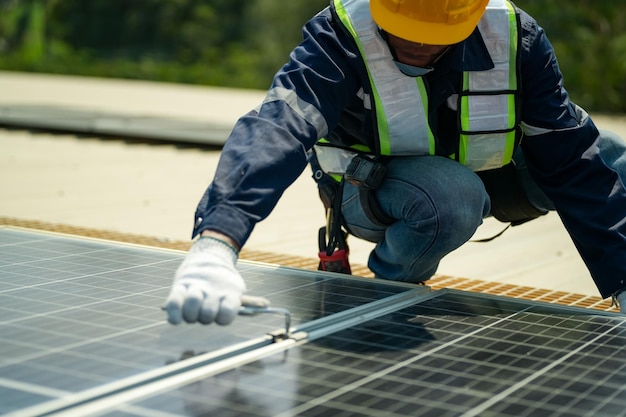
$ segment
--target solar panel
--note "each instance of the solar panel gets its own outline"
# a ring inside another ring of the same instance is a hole
[[[451,290],[429,291],[425,288],[240,261],[239,267],[252,293],[269,297],[274,305],[288,308],[293,313],[295,328],[290,338],[274,339],[267,335],[281,327],[281,316],[240,317],[232,327],[169,326],[159,308],[167,293],[173,273],[184,253],[13,229],[0,229],[0,389],[0,412],[18,415],[195,416],[543,416],[626,416],[626,316]]]
[[[162,367],[188,357],[227,348],[236,344],[256,340],[283,326],[281,317],[262,316],[238,320],[238,325],[228,327],[172,326],[167,324],[160,307],[166,296],[175,270],[183,258],[183,253],[45,233],[38,233],[6,228],[0,230],[0,384],[0,413],[18,410],[23,407],[63,397]],[[251,293],[269,297],[273,302],[290,309],[295,324],[354,307],[382,297],[407,292],[409,288],[378,284],[371,281],[337,278],[330,279],[317,273],[240,261],[239,266]],[[327,296],[325,310],[320,309],[321,293],[328,284],[336,288],[349,287],[352,295],[344,306]],[[267,337],[258,343],[270,343]]]
[[[131,115],[121,112],[106,112],[55,105],[14,105],[4,105],[0,104],[0,124],[26,128],[39,128],[102,135],[114,135],[124,137],[133,137],[179,141],[213,145],[223,145],[232,129],[231,125],[160,116],[136,115]]]

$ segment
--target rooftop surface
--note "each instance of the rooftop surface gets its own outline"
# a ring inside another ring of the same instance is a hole
[[[0,223],[65,231],[82,234],[95,232],[132,240],[134,236],[146,236],[151,244],[178,244],[183,250],[189,241],[195,206],[212,177],[220,154],[219,146],[238,117],[260,103],[265,93],[261,92],[131,81],[0,72],[0,194]],[[602,303],[593,282],[556,214],[552,213],[524,225],[508,229],[502,236],[488,243],[469,242],[442,260],[435,282],[445,285],[461,280],[477,291],[485,284],[489,287],[535,289],[562,297],[574,294],[592,304]],[[286,193],[270,217],[257,226],[242,256],[284,263],[300,258],[316,264],[317,230],[323,223],[323,210],[310,172],[306,171]],[[350,238],[351,260],[359,274],[368,275],[366,266],[371,244]],[[626,117],[592,116],[598,125],[626,137]],[[477,232],[475,240],[495,235],[507,226],[488,218]],[[59,114],[71,115],[64,124]]]

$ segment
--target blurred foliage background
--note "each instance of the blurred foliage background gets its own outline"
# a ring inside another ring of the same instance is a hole
[[[311,17],[328,4],[327,0],[0,0],[0,69],[7,70],[152,80],[181,83],[263,89],[268,88],[273,75],[287,59],[289,51],[301,40],[301,27]],[[626,14],[622,13],[622,0],[519,0],[515,3],[534,16],[546,30],[555,48],[572,99],[590,111],[613,113],[626,113]]]

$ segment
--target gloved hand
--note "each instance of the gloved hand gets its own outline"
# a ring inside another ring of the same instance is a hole
[[[255,307],[265,307],[269,306],[269,301],[261,297],[243,296],[246,289],[245,282],[235,267],[238,256],[237,250],[227,243],[212,237],[202,237],[193,244],[188,253],[176,272],[172,288],[163,308],[167,313],[169,323],[176,324],[181,322],[209,324],[213,322],[222,325],[230,324],[237,315],[242,304]]]

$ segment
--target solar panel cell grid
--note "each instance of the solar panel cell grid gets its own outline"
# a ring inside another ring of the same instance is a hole
[[[283,317],[264,315],[239,321],[239,325],[228,328],[168,325],[160,308],[169,288],[173,274],[185,254],[59,235],[0,229],[0,312],[4,313],[0,318],[0,387],[11,392],[18,391],[12,402],[0,401],[0,413],[109,383],[194,356],[262,336],[285,325]],[[295,270],[278,269],[273,266],[258,266],[241,263],[240,267],[252,292],[272,297],[272,301],[289,307],[294,314],[294,324],[330,314],[320,310],[320,291],[324,285],[324,279],[301,278]],[[361,281],[350,286],[359,295],[343,306],[334,302],[333,313],[381,296],[382,285],[370,290],[371,282]],[[390,286],[386,293],[399,293],[407,289]]]
[[[622,316],[462,292],[441,291],[400,304],[396,295],[411,294],[409,287],[243,262],[238,265],[253,294],[268,296],[275,305],[291,309],[298,330],[319,322],[328,323],[297,344],[277,344],[278,352],[249,358],[198,378],[187,371],[117,393],[86,401],[107,416],[289,416],[482,416],[580,416],[609,417],[626,416],[626,320]],[[37,405],[59,411],[53,404],[85,390],[177,365],[211,351],[255,338],[281,327],[284,318],[272,314],[240,319],[235,327],[169,326],[159,308],[168,290],[181,253],[45,234],[0,229],[0,413],[28,410]],[[368,306],[388,299],[391,303],[383,314],[358,324],[342,325],[357,317],[368,317]],[[93,411],[70,406],[69,415],[91,415]],[[327,322],[318,318],[337,318],[338,322]]]
[[[550,308],[535,309],[519,304],[448,294],[345,331],[341,331],[288,351],[287,355],[277,355],[133,404],[140,409],[158,410],[178,415],[259,416],[338,416],[409,416],[601,416],[624,415],[626,403],[626,381],[624,377],[624,320],[585,315],[576,311],[568,315],[555,309],[549,318],[544,315]],[[613,340],[608,346],[602,341]],[[591,353],[600,350],[602,355]]]

